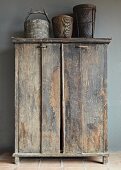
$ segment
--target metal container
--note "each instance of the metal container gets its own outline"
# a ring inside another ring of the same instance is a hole
[[[25,37],[28,38],[49,38],[49,33],[50,27],[49,29],[50,23],[50,22],[47,14],[43,8],[43,12],[39,11],[34,11],[34,12],[31,10],[25,20],[24,25]],[[41,14],[45,16],[46,16],[46,20],[42,19],[27,19],[33,14]]]
[[[92,4],[82,4],[80,5],[74,6],[73,10],[74,16],[74,20],[75,36],[78,37],[86,37],[93,38],[94,34],[95,26],[95,22],[96,10],[96,6]]]
[[[53,32],[55,37],[58,38],[71,38],[72,34],[73,26],[73,18],[71,16],[65,15],[60,15],[52,18]]]

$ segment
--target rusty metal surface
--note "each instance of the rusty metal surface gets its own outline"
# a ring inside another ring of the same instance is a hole
[[[28,38],[49,38],[49,28],[50,22],[47,14],[44,9],[43,12],[39,11],[30,11],[28,15],[25,20],[24,25],[25,37]],[[40,19],[27,19],[33,14],[41,14],[45,16],[46,18],[46,20]]]

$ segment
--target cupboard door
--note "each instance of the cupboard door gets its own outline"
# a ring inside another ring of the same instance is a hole
[[[64,124],[64,152],[67,153],[72,153],[74,154],[81,153],[83,148],[82,147],[82,114],[81,110],[82,110],[81,91],[81,53],[80,49],[76,49],[75,46],[75,44],[64,44],[63,51],[63,57],[62,55],[63,64],[62,69],[63,67],[63,81],[64,85],[63,94],[63,99],[65,106],[63,106],[63,121],[65,121]]]
[[[106,86],[104,65],[106,64],[104,61],[104,56],[106,57],[106,53],[105,46],[100,44],[101,45],[91,44],[90,45],[75,43],[77,44],[65,44],[63,50],[64,50],[63,59],[64,60],[63,65],[64,74],[63,79],[64,79],[63,84],[64,82],[63,98],[65,105],[63,108],[63,114],[65,119],[64,126],[64,152],[69,153],[78,154],[83,152],[86,153],[90,153],[103,152],[104,146],[104,115],[106,115],[106,95],[105,88]]]
[[[55,154],[60,153],[60,45],[58,44],[49,44],[43,43],[42,46],[42,149],[42,153]]]
[[[16,46],[16,56],[18,59],[18,110],[19,116],[18,114],[19,128],[19,152],[38,153],[40,152],[40,124],[41,107],[40,96],[40,83],[41,85],[40,73],[41,69],[40,68],[40,58],[39,49],[37,48],[38,44],[19,44],[17,45]]]
[[[96,44],[98,45],[90,45],[89,44],[88,49],[84,49],[82,50],[81,59],[82,62],[81,67],[81,92],[82,108],[82,112],[83,132],[83,152],[88,153],[94,153],[98,152],[100,153],[105,151],[104,145],[106,141],[104,135],[106,136],[107,132],[106,125],[107,106],[106,83],[106,59],[106,45],[100,44]]]

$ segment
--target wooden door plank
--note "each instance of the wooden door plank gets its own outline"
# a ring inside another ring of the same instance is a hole
[[[19,63],[18,67],[19,71],[18,74],[19,84],[18,91],[19,111],[19,152],[26,152],[39,153],[40,151],[40,118],[41,112],[40,107],[41,109],[40,92],[41,81],[40,76],[40,50],[36,47],[39,45],[35,44],[19,44],[17,48],[17,52]]]
[[[19,59],[18,61],[19,53],[19,45],[17,44],[15,44],[15,153],[18,153],[19,151],[19,146],[18,145],[19,141],[18,143],[19,139],[19,118],[18,120],[19,116],[18,107],[19,106],[18,99],[18,82],[19,84],[18,80],[19,82],[18,77],[18,65]]]
[[[64,98],[65,106],[62,108],[65,108],[65,111],[63,111],[65,114],[65,143],[64,152],[68,153],[72,152],[79,153],[77,152],[92,153],[101,152],[105,151],[104,144],[106,148],[107,142],[107,138],[105,134],[107,134],[107,122],[106,124],[107,118],[107,114],[106,81],[106,52],[106,45],[86,44],[83,45],[83,48],[74,49],[76,45],[79,47],[79,44],[71,44],[69,45],[64,45]]]
[[[82,108],[82,112],[83,132],[83,152],[86,153],[90,153],[103,152],[104,136],[105,131],[104,133],[104,121],[104,114],[105,110],[107,112],[105,109],[106,99],[106,93],[104,89],[105,74],[104,71],[104,55],[105,57],[104,50],[105,45],[89,45],[89,47],[87,50],[83,50],[81,57],[82,62],[81,75],[81,82],[82,86],[81,90]]]
[[[104,138],[103,142],[104,140],[104,148],[103,152],[107,152],[108,150],[108,115],[107,114],[108,110],[108,106],[107,103],[108,105],[107,101],[108,97],[107,96],[107,46],[109,45],[104,45],[104,52],[103,50],[104,58],[104,65],[103,80],[103,87],[104,93],[103,97],[104,103],[104,118],[103,116],[104,123],[103,134]]]
[[[60,153],[60,45],[58,44],[49,44],[43,43],[42,46],[48,47],[46,48],[42,48],[42,149],[42,153]]]
[[[63,98],[65,105],[64,107],[63,105],[63,112],[65,115],[65,123],[64,129],[65,127],[64,141],[65,139],[64,146],[64,153],[76,153],[74,154],[81,153],[82,151],[82,118],[81,109],[82,105],[81,100],[81,66],[80,53],[80,49],[76,49],[75,46],[75,44],[64,44],[63,50],[64,50],[63,54],[64,62],[63,61],[64,67],[64,87]]]

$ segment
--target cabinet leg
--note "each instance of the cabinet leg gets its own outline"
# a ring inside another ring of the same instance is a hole
[[[18,165],[20,160],[20,158],[19,157],[15,157],[15,164]]]
[[[108,156],[103,156],[103,164],[107,164],[108,162]]]

